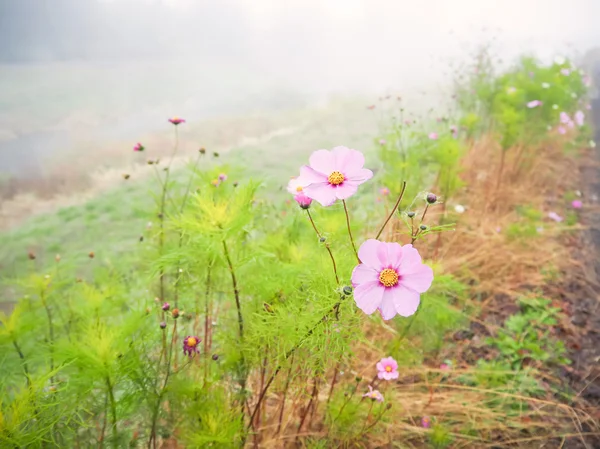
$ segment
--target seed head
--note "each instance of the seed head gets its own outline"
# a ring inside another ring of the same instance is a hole
[[[437,197],[436,195],[432,193],[428,193],[426,197],[426,200],[428,204],[435,204],[437,201]]]
[[[161,329],[165,329],[167,326],[166,321],[165,323],[164,321],[159,324],[159,325]]]
[[[345,295],[349,295],[351,294],[353,290],[351,286],[344,286],[343,288],[343,292]]]
[[[176,319],[180,316],[180,312],[178,308],[174,308],[172,311],[172,316],[175,320]]]

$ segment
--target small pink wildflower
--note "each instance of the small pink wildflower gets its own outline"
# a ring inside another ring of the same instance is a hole
[[[542,102],[539,100],[535,100],[528,102],[527,105],[528,108],[534,108],[542,105]]]
[[[383,395],[378,391],[380,390],[374,390],[371,385],[368,386],[369,390],[369,391],[362,396],[365,397],[375,400],[379,402],[383,402],[385,400],[384,399]]]
[[[581,200],[573,200],[571,204],[573,208],[577,209],[581,209],[583,205]]]
[[[384,139],[380,139],[379,142],[379,144],[383,146],[384,145],[386,145],[386,140]]]
[[[433,272],[431,268],[423,263],[418,251],[410,244],[402,246],[398,243],[381,242],[373,238],[364,242],[359,249],[358,254],[361,263],[354,268],[351,278],[354,288],[354,298],[357,305],[362,311],[369,315],[379,310],[383,319],[388,320],[392,318],[397,314],[406,317],[413,315],[416,311],[420,302],[420,294],[428,290],[433,280]]]
[[[437,140],[438,138],[438,134],[434,132],[433,132],[428,135],[429,139],[433,140]]]
[[[575,113],[574,118],[574,120],[577,125],[581,127],[582,126],[584,125],[585,119],[585,114],[580,110],[579,110]]]
[[[178,125],[182,123],[185,123],[185,119],[180,118],[180,117],[175,116],[173,117],[168,119],[170,123],[175,124],[173,125]]]
[[[553,211],[552,211],[548,213],[548,217],[556,222],[561,222],[563,221],[563,217],[560,216],[560,215]]]
[[[448,371],[450,370],[450,366],[446,363],[442,363],[441,365],[440,363],[440,370],[444,371]]]
[[[560,115],[560,123],[567,124],[570,122],[571,122],[571,118],[569,116],[566,112],[561,112]]]
[[[565,127],[563,126],[559,126],[558,129],[559,134],[563,135],[566,134],[567,131]]]
[[[337,146],[332,150],[318,150],[312,153],[309,159],[310,165],[303,165],[300,170],[300,180],[304,183],[303,190],[305,195],[326,207],[332,205],[337,200],[347,199],[357,192],[359,185],[372,178],[374,172],[364,168],[364,156],[361,152],[341,146]]]
[[[224,173],[220,173],[218,177],[219,181],[223,181],[227,180],[228,176]]]
[[[133,151],[140,152],[144,151],[145,147],[140,143],[139,142],[133,147]]]
[[[193,353],[199,353],[198,346],[201,340],[199,337],[193,336],[188,336],[184,339],[183,344],[183,350],[184,354],[186,354],[190,357],[192,357]]]
[[[302,209],[308,209],[312,203],[312,199],[308,197],[304,194],[300,193],[294,196],[295,200]]]
[[[293,195],[296,195],[303,192],[304,187],[308,184],[299,177],[292,177],[288,183],[287,187],[287,191]]]
[[[390,194],[390,190],[386,187],[382,187],[380,190],[380,194],[384,196],[386,196]]]
[[[565,76],[569,76],[570,74],[571,73],[569,69],[565,68],[564,68],[562,69],[561,69],[560,73]]]
[[[424,428],[430,428],[431,426],[431,419],[427,416],[423,416],[421,420],[421,426]]]
[[[390,380],[399,378],[398,366],[397,362],[391,357],[383,358],[375,365],[378,371],[377,375],[379,379]]]

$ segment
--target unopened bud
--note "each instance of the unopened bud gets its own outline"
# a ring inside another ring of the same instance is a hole
[[[344,286],[343,288],[343,292],[345,295],[349,295],[351,294],[353,290],[351,286]]]
[[[432,193],[428,193],[426,197],[426,200],[428,204],[433,204],[437,202],[437,197],[436,195]]]
[[[213,354],[212,356],[212,360],[215,361],[216,361],[220,358],[219,357],[217,354]]]
[[[355,380],[357,383],[361,381],[362,381],[362,377],[358,376],[357,377],[356,375]]]
[[[238,186],[238,182],[237,181],[233,183],[233,187],[237,187]]]
[[[199,151],[201,154],[205,154],[206,153],[206,149],[203,147],[199,149]]]
[[[407,211],[407,216],[410,218],[414,218],[415,216],[415,212],[413,211],[409,211],[408,213]]]
[[[391,403],[387,403],[386,405],[386,409],[388,410],[392,408],[392,404]]]
[[[427,230],[428,228],[428,226],[426,225],[420,225],[419,228],[423,231]]]
[[[128,174],[124,174],[122,175],[125,180],[128,180],[130,177],[130,175]]]
[[[89,258],[92,259],[95,257],[95,253],[92,251],[90,251],[88,255]]]
[[[164,302],[164,304],[162,306],[162,310],[164,311],[168,311],[170,308],[170,304],[168,302]]]
[[[174,308],[172,311],[172,316],[175,320],[176,319],[180,316],[180,312],[178,308]]]
[[[217,158],[219,157],[219,153],[217,152],[213,152],[213,157]]]
[[[34,260],[36,259],[36,255],[31,251],[29,252],[28,253],[28,257],[30,260]]]
[[[166,321],[165,323],[164,321],[159,324],[159,325],[161,329],[165,329],[167,326]]]
[[[323,243],[326,241],[326,238],[324,237],[320,237],[319,240],[322,244]]]

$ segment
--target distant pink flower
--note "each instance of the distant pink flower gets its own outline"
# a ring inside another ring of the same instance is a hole
[[[332,150],[318,150],[312,153],[309,160],[310,165],[301,166],[300,173],[301,182],[306,184],[303,187],[304,194],[324,206],[330,206],[338,199],[343,200],[348,198],[357,192],[359,185],[372,178],[373,174],[371,170],[363,168],[365,160],[361,152],[341,146],[337,146]]]
[[[384,139],[380,139],[379,142],[379,144],[383,146],[384,145],[386,144],[386,140]]]
[[[379,391],[380,390],[374,390],[370,384],[368,387],[369,388],[369,392],[365,393],[363,396],[371,399],[376,400],[379,402],[383,402],[384,401],[384,397],[383,396]]]
[[[389,195],[390,191],[388,188],[384,187],[380,189],[380,194],[384,196],[385,196]]]
[[[171,118],[170,117],[169,122],[170,122],[175,125],[178,125],[182,123],[185,123],[185,119],[180,118],[180,117],[175,116]]]
[[[448,371],[450,370],[450,366],[448,364],[444,363],[443,362],[440,366],[440,370],[444,371]]]
[[[404,119],[404,124],[406,125],[410,125],[411,123],[411,121],[407,119],[405,121]]]
[[[354,298],[357,305],[362,311],[369,315],[379,309],[384,320],[389,320],[397,314],[405,317],[413,315],[416,311],[420,302],[420,294],[428,290],[433,280],[433,270],[428,266],[423,264],[418,251],[410,244],[402,246],[398,243],[381,242],[373,238],[364,242],[359,249],[358,254],[361,263],[353,269],[351,280],[354,287]]]
[[[299,206],[303,209],[308,209],[312,203],[312,199],[308,197],[304,194],[300,193],[294,196],[295,201],[299,204]]]
[[[542,102],[539,100],[535,100],[528,102],[527,105],[528,108],[534,108],[542,105]]]
[[[433,140],[437,140],[438,138],[438,134],[434,132],[433,132],[428,135],[429,139]]]
[[[574,118],[574,120],[577,125],[581,127],[582,126],[584,125],[585,118],[585,114],[580,110],[579,110],[575,113]]]
[[[571,118],[569,116],[566,112],[561,112],[560,115],[560,122],[564,124],[569,124],[567,123],[571,122]]]
[[[399,378],[398,366],[397,362],[391,357],[380,359],[382,360],[375,365],[378,371],[377,375],[379,379],[390,380]]]
[[[226,174],[222,173],[218,176],[219,181],[223,181],[227,180],[228,176]]]
[[[563,221],[563,217],[562,217],[555,212],[552,211],[548,213],[548,217],[553,220],[557,222],[561,222]]]
[[[573,208],[577,209],[581,209],[582,207],[582,201],[578,200],[573,200],[571,204]]]
[[[449,128],[452,134],[452,136],[456,138],[458,133],[458,127],[455,125],[450,125],[450,127]]]
[[[583,82],[586,87],[592,86],[591,85],[591,77],[588,75],[584,75],[583,78]]]
[[[141,152],[144,151],[145,147],[140,143],[138,142],[135,146],[134,144],[133,150],[137,152]]]
[[[566,68],[562,68],[564,69],[561,69],[560,73],[565,76],[569,76],[570,74],[570,70]]]
[[[304,187],[308,184],[299,177],[292,177],[288,183],[287,187],[287,191],[293,195],[296,195],[303,192]]]
[[[586,110],[591,110],[592,108],[591,104],[586,104]]]
[[[431,426],[431,419],[427,416],[423,416],[421,420],[421,426],[424,428],[430,428]]]
[[[566,134],[567,131],[565,127],[563,126],[559,126],[558,129],[559,134],[563,135]]]
[[[184,354],[190,355],[188,356],[191,357],[193,353],[199,353],[199,351],[197,347],[201,340],[199,337],[191,336],[189,336],[184,339],[183,344],[183,348]]]

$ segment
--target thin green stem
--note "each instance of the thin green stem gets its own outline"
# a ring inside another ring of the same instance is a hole
[[[374,403],[374,400],[372,400],[371,399],[368,413],[361,430],[359,433],[359,435],[363,435],[362,434],[365,430],[368,422],[371,416],[372,411]]]
[[[359,263],[360,263],[360,259],[359,259],[357,251],[352,234],[348,210],[347,207],[345,200],[342,200],[346,217],[347,227],[350,240],[356,257]]]
[[[375,238],[376,240],[380,237],[386,226],[392,217],[399,206],[400,203],[404,195],[406,187],[406,181],[403,181],[401,192],[395,204],[390,213],[377,234]]]
[[[109,397],[111,409],[112,418],[113,438],[113,447],[118,449],[118,435],[117,420],[116,403],[114,395],[113,386],[110,380],[110,376],[107,374],[106,378],[107,390]]]
[[[30,381],[28,366],[24,355],[16,340],[17,339],[13,339],[13,344],[21,360],[22,360],[24,373],[26,380],[28,388],[29,387],[31,386],[31,379]]]
[[[325,247],[328,252],[331,259],[335,276],[336,280],[336,282],[339,286],[339,284],[340,283],[337,271],[337,266],[333,255],[329,245],[328,243],[325,243]],[[310,212],[309,209],[306,209],[307,214],[314,230],[319,238],[319,239],[323,239],[321,234],[318,230]]]

